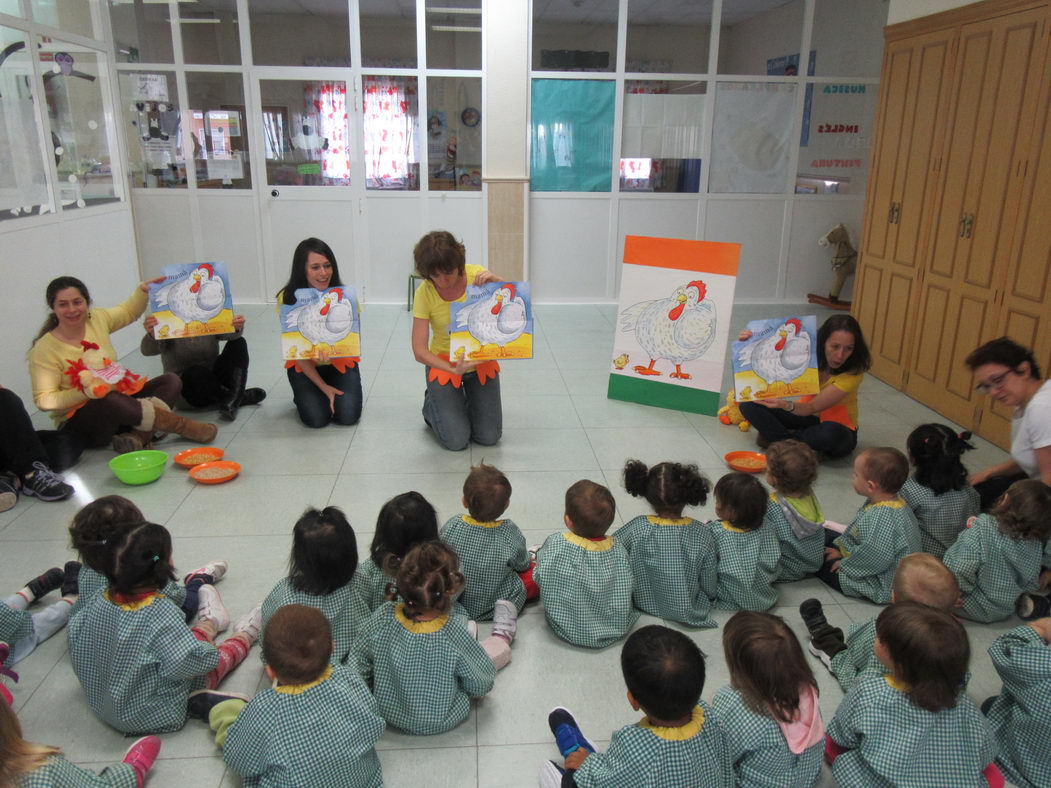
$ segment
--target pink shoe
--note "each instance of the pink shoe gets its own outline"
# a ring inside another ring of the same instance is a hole
[[[183,580],[184,585],[196,576],[209,576],[212,583],[219,583],[228,571],[228,562],[224,560],[215,560],[209,562],[186,575]]]
[[[132,766],[136,773],[138,787],[142,788],[146,777],[157,759],[161,748],[161,740],[156,736],[151,735],[141,738],[132,744],[121,761]]]

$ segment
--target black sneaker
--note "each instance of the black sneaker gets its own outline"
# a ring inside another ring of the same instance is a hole
[[[1038,594],[1031,594],[1027,593],[1021,595],[1017,601],[1016,612],[1022,620],[1031,621],[1051,615],[1051,597]]]
[[[188,713],[190,717],[203,720],[207,722],[211,711],[216,705],[229,700],[239,700],[246,703],[251,699],[242,694],[205,689],[191,693],[188,700]]]
[[[800,614],[807,628],[811,638],[813,638],[831,626],[824,615],[822,603],[818,599],[810,598],[801,603],[799,608]]]
[[[822,634],[812,638],[808,645],[809,652],[819,658],[831,672],[832,666],[832,659],[847,648],[841,630],[827,627]]]
[[[80,562],[74,561],[69,561],[64,565],[63,578],[61,589],[62,596],[79,595],[79,572],[82,566]]]
[[[62,586],[64,577],[62,568],[54,567],[37,577],[29,581],[25,584],[33,594],[35,599],[40,599],[52,591],[58,589]]]
[[[17,504],[19,485],[19,480],[17,475],[11,473],[3,472],[0,475],[0,512],[6,511],[12,508]]]
[[[56,474],[42,462],[33,462],[33,471],[23,477],[23,490],[25,494],[33,496],[47,502],[63,500],[73,495],[75,491],[71,485],[67,484]]]
[[[564,758],[578,749],[584,749],[590,752],[595,752],[594,746],[584,736],[571,712],[563,707],[557,707],[549,713],[548,721],[550,728],[555,737],[557,747]]]
[[[242,396],[239,404],[240,406],[253,405],[257,405],[266,399],[267,393],[265,389],[255,387],[250,388],[246,388]]]

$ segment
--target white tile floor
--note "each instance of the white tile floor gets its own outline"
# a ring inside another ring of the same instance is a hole
[[[230,559],[231,569],[219,590],[235,618],[264,597],[286,567],[292,525],[305,506],[343,506],[364,548],[369,544],[380,504],[395,494],[416,488],[433,502],[443,520],[459,511],[462,479],[470,464],[484,459],[507,472],[515,491],[507,514],[519,524],[531,545],[561,528],[563,490],[582,476],[607,484],[617,497],[619,524],[646,510],[646,504],[624,494],[618,474],[629,455],[646,461],[677,460],[696,462],[714,481],[727,470],[720,459],[727,450],[752,447],[755,432],[743,434],[710,418],[605,399],[615,306],[537,306],[536,360],[507,363],[503,374],[504,438],[499,445],[450,454],[440,449],[421,423],[423,373],[409,352],[410,315],[396,306],[367,306],[363,316],[365,408],[360,425],[311,430],[299,425],[278,356],[278,333],[271,306],[245,306],[252,357],[250,384],[270,390],[265,405],[244,409],[234,424],[222,423],[217,443],[245,467],[240,478],[228,485],[198,488],[173,466],[157,483],[141,488],[126,487],[109,475],[107,450],[92,451],[66,476],[78,490],[74,501],[47,504],[24,499],[0,517],[0,590],[11,593],[33,574],[71,558],[65,529],[76,508],[102,494],[121,493],[135,500],[147,516],[172,530],[177,564],[185,571],[214,556]],[[552,636],[537,605],[523,612],[512,663],[462,726],[439,737],[412,737],[390,731],[381,739],[381,762],[389,786],[532,786],[540,760],[557,755],[545,723],[548,710],[559,703],[574,709],[585,731],[601,748],[613,730],[638,719],[626,701],[619,669],[619,645],[596,653],[572,647]],[[72,760],[99,767],[120,758],[129,742],[93,718],[71,669],[64,636],[58,635],[18,666],[23,680],[14,687],[16,706],[29,739],[60,745]],[[228,773],[204,725],[191,720],[182,731],[164,736],[163,752],[149,785],[237,786],[241,780]],[[910,428],[937,415],[870,376],[861,389],[862,445],[903,445]],[[838,596],[813,579],[783,586],[778,612],[802,635],[797,605],[809,596],[822,598],[830,621],[844,626],[877,614],[877,606]],[[830,519],[849,521],[860,502],[849,486],[849,460],[825,462],[816,488]],[[1000,689],[985,649],[1017,620],[993,625],[968,625],[973,649],[971,697],[978,702]],[[685,631],[708,654],[707,700],[728,680],[718,630]],[[223,686],[248,693],[265,685],[255,652]],[[843,695],[830,675],[815,661],[823,713],[830,718]],[[731,323],[793,311],[793,307],[752,305],[737,307]],[[999,462],[1006,454],[978,439],[978,449],[966,458],[973,469]],[[157,374],[160,360],[133,354],[124,361],[135,372]],[[173,453],[187,444],[169,439],[159,446]],[[715,516],[710,505],[688,513],[704,519]],[[643,615],[639,626],[656,621]],[[715,612],[722,623],[730,614]]]

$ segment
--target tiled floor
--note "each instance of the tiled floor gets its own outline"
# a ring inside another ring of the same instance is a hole
[[[344,507],[363,547],[369,544],[380,504],[397,493],[416,488],[435,504],[443,520],[459,511],[460,485],[470,464],[484,460],[505,470],[515,490],[508,514],[521,526],[530,545],[561,528],[563,491],[580,477],[606,483],[617,497],[619,524],[646,510],[646,504],[623,493],[618,477],[625,459],[696,461],[713,480],[726,472],[720,458],[727,450],[752,447],[755,432],[743,434],[710,418],[605,399],[615,306],[537,306],[536,360],[507,363],[503,375],[504,437],[499,445],[450,454],[437,446],[419,418],[424,374],[409,352],[410,315],[396,306],[368,306],[363,314],[365,408],[360,425],[312,431],[298,424],[278,355],[278,333],[271,306],[244,307],[252,356],[250,383],[270,390],[265,405],[244,409],[234,424],[222,423],[217,443],[245,467],[241,477],[229,485],[196,487],[174,466],[157,483],[141,488],[124,487],[109,474],[109,451],[91,451],[67,477],[78,489],[75,501],[48,504],[25,500],[0,516],[0,576],[9,594],[33,573],[71,558],[65,529],[78,506],[103,494],[123,493],[173,533],[177,566],[187,570],[212,557],[228,558],[232,569],[219,588],[234,618],[262,599],[286,568],[292,523],[307,505]],[[512,664],[499,674],[496,686],[458,729],[436,737],[412,737],[388,731],[379,745],[387,785],[393,786],[532,786],[540,760],[556,756],[546,724],[546,712],[559,703],[574,709],[584,729],[601,748],[615,729],[638,719],[627,703],[619,669],[619,645],[596,653],[574,648],[552,636],[537,605],[522,613]],[[76,762],[101,766],[120,758],[129,742],[93,718],[71,669],[64,636],[58,635],[18,666],[23,680],[14,687],[16,706],[29,739],[59,745]],[[236,786],[203,724],[191,720],[181,732],[164,736],[163,752],[149,785]],[[870,376],[861,388],[862,445],[903,445],[910,428],[937,415]],[[877,614],[877,606],[836,596],[816,580],[782,586],[779,612],[801,634],[797,605],[810,595],[823,599],[829,620],[844,626]],[[998,691],[1000,683],[985,651],[995,637],[1018,621],[968,626],[974,653],[969,693],[977,702]],[[860,502],[850,488],[848,460],[824,463],[817,489],[829,519],[849,521]],[[728,681],[718,630],[687,631],[709,657],[705,699]],[[248,693],[265,685],[255,652],[223,686]],[[830,719],[842,696],[836,681],[814,660],[823,713]],[[793,311],[791,307],[751,305],[736,308],[732,323],[737,328],[750,319]],[[978,439],[979,449],[966,457],[972,469],[1002,461],[1006,454]],[[135,372],[157,374],[160,360],[132,355],[124,361]],[[169,439],[159,446],[173,453],[187,444]],[[715,516],[710,505],[689,513],[703,519]]]

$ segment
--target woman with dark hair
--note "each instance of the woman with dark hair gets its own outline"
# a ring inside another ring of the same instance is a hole
[[[1012,421],[1011,459],[973,474],[969,481],[979,493],[982,511],[986,511],[1013,482],[1027,478],[1035,478],[1051,486],[1051,381],[1043,380],[1032,351],[1006,337],[999,337],[984,344],[972,352],[965,361],[977,381],[976,391],[989,395],[1002,404],[1015,409]]]
[[[759,431],[759,443],[763,447],[777,441],[794,438],[829,457],[841,457],[850,454],[857,445],[858,423],[858,408],[857,393],[865,374],[871,364],[871,357],[860,326],[851,315],[841,314],[827,318],[818,331],[816,340],[820,390],[819,394],[797,400],[769,399],[740,403],[741,414]],[[738,339],[743,341],[751,337],[751,331],[743,330]]]
[[[111,362],[110,372],[119,373],[115,365],[118,356],[111,343],[110,334],[137,320],[146,308],[148,285],[162,281],[164,277],[140,283],[128,300],[118,306],[106,309],[92,308],[90,296],[84,283],[75,277],[63,276],[50,281],[46,291],[46,300],[51,312],[33,343],[28,355],[34,402],[41,411],[49,411],[59,430],[80,440],[86,447],[98,447],[110,442],[119,453],[137,450],[151,445],[155,431],[177,434],[197,442],[211,442],[218,431],[215,425],[188,420],[171,412],[182,387],[177,375],[164,374],[144,382],[135,375],[127,375],[120,380],[120,392],[116,387],[98,398],[93,386],[83,386],[77,373],[85,368],[84,356],[92,351]]]
[[[343,425],[354,425],[360,420],[363,398],[358,361],[342,358],[330,360],[322,349],[315,358],[286,362],[287,374],[300,420],[308,427],[321,428],[332,422]],[[289,280],[277,294],[278,306],[296,304],[296,289],[313,288],[319,291],[343,285],[334,253],[327,243],[312,237],[301,241],[294,252]]]

